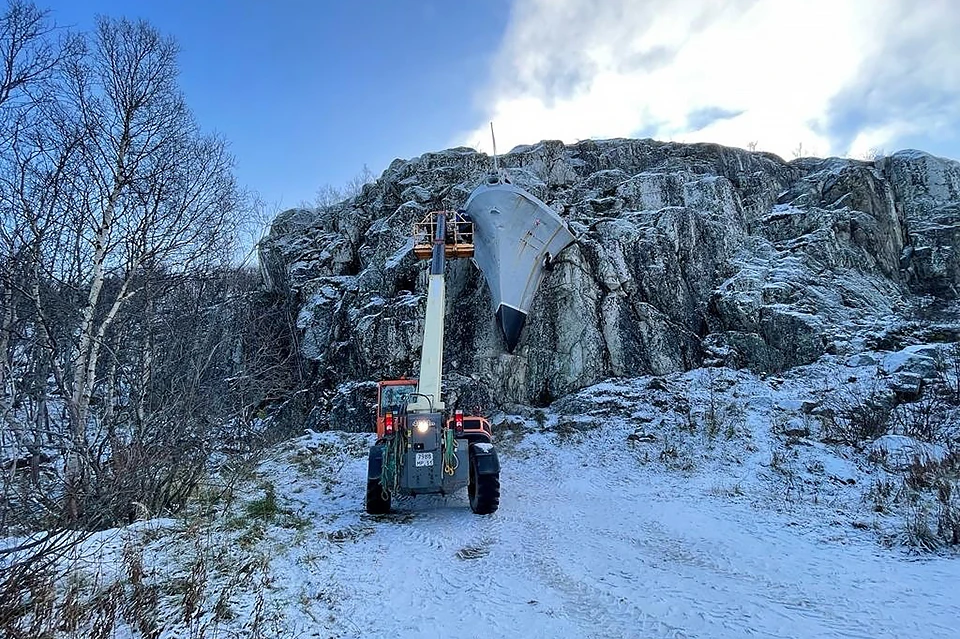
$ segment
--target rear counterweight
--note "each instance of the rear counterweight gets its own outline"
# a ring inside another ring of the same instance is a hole
[[[441,444],[441,426],[443,422],[443,415],[438,413],[407,414],[406,425],[408,436],[402,467],[400,486],[404,493],[412,495],[418,494],[437,493],[441,491],[443,467]]]

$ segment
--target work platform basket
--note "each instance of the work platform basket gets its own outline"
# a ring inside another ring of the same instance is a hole
[[[444,251],[446,258],[455,258],[474,257],[474,224],[464,213],[456,211],[435,211],[427,214],[421,221],[414,224],[414,236],[415,240],[414,253],[417,259],[422,260],[430,259],[436,242],[438,218],[442,215],[445,219]]]

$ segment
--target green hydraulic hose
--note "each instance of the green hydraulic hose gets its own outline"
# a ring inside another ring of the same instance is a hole
[[[449,475],[454,475],[459,463],[456,453],[457,449],[457,444],[453,429],[447,428],[444,432],[444,447],[443,456],[444,472]]]

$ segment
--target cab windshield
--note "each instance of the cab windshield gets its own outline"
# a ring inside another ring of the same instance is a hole
[[[408,385],[389,385],[381,387],[380,396],[380,406],[381,410],[399,412],[408,401],[408,396],[416,391],[416,384]]]

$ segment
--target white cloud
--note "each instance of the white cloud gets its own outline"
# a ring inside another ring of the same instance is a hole
[[[737,146],[757,142],[757,147],[789,158],[801,143],[805,152],[821,154],[861,154],[923,126],[917,117],[873,107],[868,121],[836,123],[836,106],[841,96],[847,113],[861,99],[867,104],[876,88],[863,77],[887,59],[896,67],[904,46],[929,48],[930,57],[920,69],[904,69],[902,73],[920,75],[960,95],[960,38],[955,37],[960,2],[937,0],[917,4],[908,0],[766,0],[727,2],[700,0],[516,0],[489,84],[478,96],[495,125],[499,149],[546,139],[575,139],[640,135],[688,142],[707,141]],[[485,122],[456,141],[490,150],[489,125]],[[928,114],[932,121],[954,125],[941,111]]]

